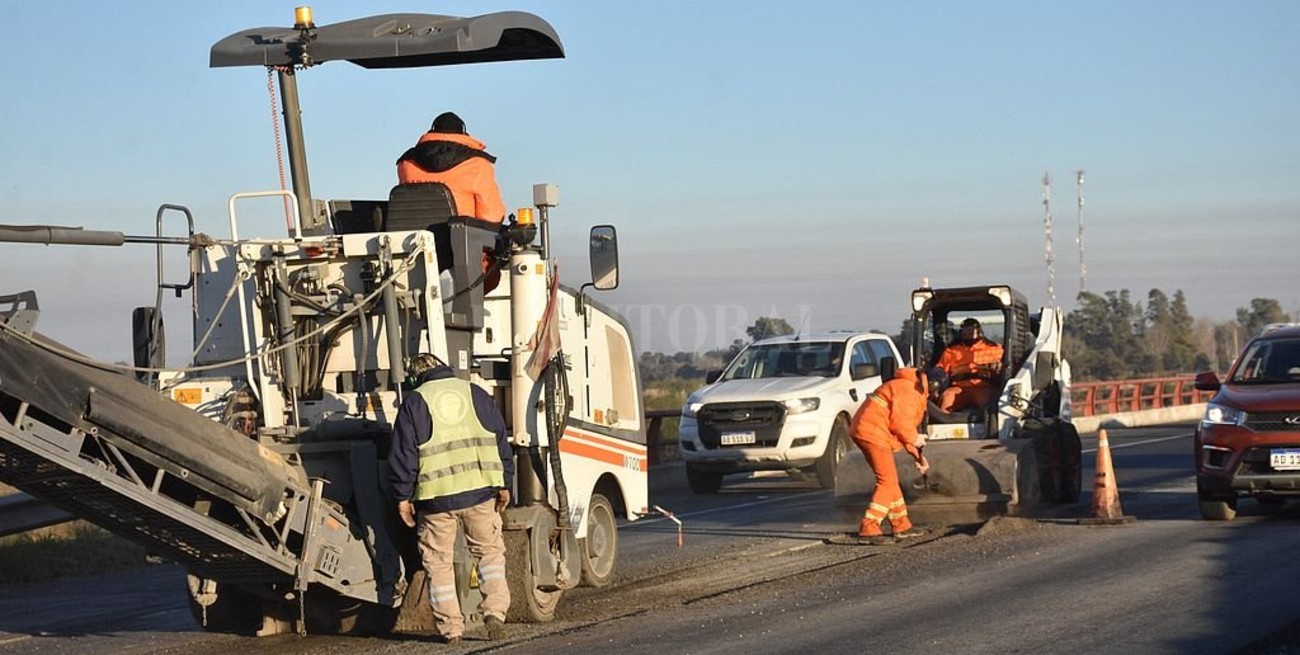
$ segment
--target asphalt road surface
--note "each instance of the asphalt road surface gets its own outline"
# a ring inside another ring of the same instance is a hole
[[[1300,506],[1267,509],[1244,500],[1236,522],[1205,522],[1198,517],[1192,476],[1189,428],[1110,431],[1110,441],[1124,512],[1138,520],[1119,526],[1080,526],[1071,519],[1089,515],[1089,497],[1046,518],[1017,518],[955,524],[932,518],[926,538],[893,546],[850,546],[825,543],[830,535],[855,530],[858,512],[835,508],[830,494],[812,483],[776,475],[731,480],[717,496],[694,496],[678,483],[679,469],[657,469],[651,500],[683,521],[679,548],[677,524],[662,517],[647,518],[622,527],[619,577],[611,588],[568,591],[554,623],[507,626],[507,639],[491,643],[472,633],[455,649],[420,636],[363,637],[285,636],[258,639],[200,632],[185,607],[183,571],[166,564],[113,575],[0,591],[0,653],[79,653],[83,652],[221,654],[485,652],[672,653],[1023,653],[1296,653],[1290,630],[1300,616],[1294,549]],[[1085,486],[1090,488],[1096,439],[1085,438]]]

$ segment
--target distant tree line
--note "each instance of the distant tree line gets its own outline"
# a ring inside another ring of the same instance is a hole
[[[1293,318],[1283,311],[1277,299],[1253,298],[1249,308],[1238,308],[1236,321],[1218,322],[1194,319],[1188,311],[1184,291],[1177,290],[1172,300],[1161,289],[1153,289],[1148,293],[1146,306],[1132,300],[1128,290],[1108,291],[1101,295],[1085,292],[1078,296],[1078,308],[1066,315],[1064,329],[1064,355],[1071,364],[1072,376],[1081,380],[1099,380],[1170,376],[1208,370],[1226,371],[1244,344],[1270,323],[1290,322]]]
[[[1206,370],[1226,371],[1243,345],[1268,324],[1294,321],[1274,298],[1253,298],[1249,307],[1237,309],[1236,320],[1217,322],[1192,317],[1188,310],[1185,293],[1178,289],[1171,298],[1161,289],[1149,290],[1145,305],[1132,299],[1129,290],[1109,291],[1099,294],[1085,292],[1078,295],[1078,307],[1067,314],[1064,323],[1064,355],[1071,364],[1072,376],[1079,381],[1171,376]],[[735,339],[730,346],[702,353],[680,352],[674,354],[643,352],[639,361],[642,380],[647,386],[647,406],[679,404],[684,394],[703,384],[707,371],[720,369],[750,342],[796,331],[786,320],[778,317],[761,317],[745,331],[750,340]],[[907,319],[894,339],[902,352],[907,352]]]
[[[639,364],[642,381],[647,383],[678,378],[703,380],[708,371],[721,369],[728,363],[746,346],[750,343],[775,336],[792,334],[796,331],[785,319],[773,317],[760,317],[745,330],[749,340],[735,339],[730,346],[701,353],[691,352],[679,352],[674,354],[643,352],[640,357]]]

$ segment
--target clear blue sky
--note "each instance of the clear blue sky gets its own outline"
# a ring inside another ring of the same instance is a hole
[[[1276,297],[1287,311],[1300,311],[1293,260],[1300,231],[1300,4],[1289,0],[1236,2],[687,2],[384,2],[313,2],[318,24],[401,10],[466,15],[509,9],[532,11],[552,23],[565,43],[567,59],[400,71],[368,71],[343,63],[326,64],[300,76],[313,190],[319,198],[383,198],[394,181],[393,161],[442,110],[456,110],[496,156],[507,206],[525,206],[535,182],[556,182],[562,194],[553,229],[565,261],[562,280],[576,286],[586,267],[582,236],[589,225],[608,221],[620,227],[624,286],[601,299],[626,313],[644,350],[693,350],[727,343],[760,315],[778,315],[813,329],[897,328],[907,312],[907,294],[924,275],[943,287],[1009,281],[1039,303],[1047,301],[1041,176],[1054,174],[1055,296],[1069,309],[1079,288],[1074,170],[1087,169],[1085,212],[1088,290],[1185,290],[1194,315],[1222,321],[1255,297]],[[0,2],[0,223],[55,223],[151,234],[159,203],[192,207],[202,230],[223,235],[229,194],[279,186],[264,71],[254,68],[208,69],[210,44],[243,28],[292,23],[293,2]],[[102,357],[127,358],[130,307],[154,302],[152,248],[104,249],[0,245],[0,293],[35,287],[42,297],[42,332]],[[182,314],[171,317],[170,342],[189,340]]]

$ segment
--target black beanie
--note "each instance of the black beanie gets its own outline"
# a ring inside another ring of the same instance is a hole
[[[432,132],[465,134],[466,130],[464,122],[459,116],[452,112],[444,112],[435,118],[430,130]]]

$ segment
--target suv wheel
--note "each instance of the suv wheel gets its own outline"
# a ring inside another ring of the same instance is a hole
[[[724,474],[720,473],[700,470],[688,464],[685,468],[688,484],[692,492],[699,494],[714,494],[718,492],[721,486]]]
[[[1200,511],[1204,520],[1229,521],[1236,517],[1238,496],[1234,493],[1224,495],[1203,489],[1198,478],[1197,483],[1197,491]]]
[[[837,417],[832,428],[825,452],[818,459],[814,467],[819,484],[822,489],[835,489],[835,474],[840,462],[848,452],[850,448],[847,423],[843,417]]]
[[[1199,501],[1200,510],[1204,519],[1211,520],[1229,521],[1234,519],[1236,515],[1236,498],[1229,500],[1207,500],[1203,499]]]

